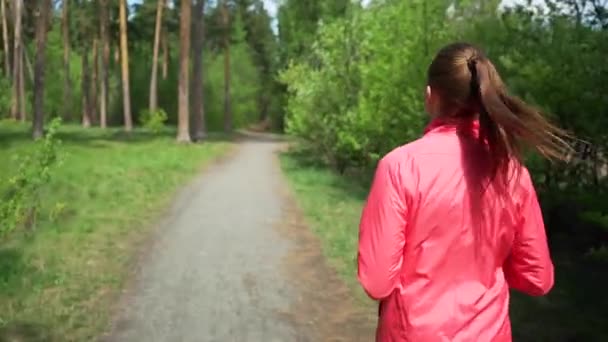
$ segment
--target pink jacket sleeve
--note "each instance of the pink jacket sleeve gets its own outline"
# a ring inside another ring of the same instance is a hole
[[[554,280],[554,268],[550,256],[543,219],[534,187],[528,171],[524,169],[521,176],[523,185],[527,193],[522,199],[520,207],[521,218],[516,228],[514,241],[511,252],[504,265],[504,271],[506,279],[510,287],[530,295],[539,296],[547,294],[553,286]]]
[[[378,165],[370,192],[362,214],[359,230],[358,261],[358,279],[362,286],[371,298],[378,300],[388,297],[396,288],[403,260],[403,250],[405,242],[406,210],[404,192],[401,182],[402,177],[397,163],[392,163],[389,158],[384,157]]]

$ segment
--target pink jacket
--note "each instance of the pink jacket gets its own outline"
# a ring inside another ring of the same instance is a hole
[[[392,151],[379,162],[371,190],[360,223],[358,255],[358,279],[370,297],[380,301],[377,341],[412,341],[419,342],[452,341],[511,341],[511,329],[508,315],[509,287],[533,295],[544,295],[552,288],[554,276],[542,216],[531,178],[525,166],[512,168],[518,176],[510,178],[506,196],[498,196],[492,187],[486,190],[482,201],[474,200],[480,196],[472,196],[476,162],[466,163],[475,152],[467,148],[467,137],[477,134],[479,124],[473,123],[467,127],[444,124],[435,119],[422,138]]]

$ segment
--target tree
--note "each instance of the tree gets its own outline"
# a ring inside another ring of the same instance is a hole
[[[82,105],[82,123],[83,127],[90,127],[91,123],[91,111],[90,113],[91,105],[90,80],[89,53],[88,49],[84,47],[81,53],[81,62],[82,70],[81,83]]]
[[[52,6],[51,0],[38,0],[38,7],[35,14],[36,18],[36,30],[35,34],[36,42],[36,55],[34,77],[34,107],[32,133],[34,139],[40,139],[43,135],[44,113],[44,93],[45,61],[45,54],[48,30],[48,26],[47,22],[50,20],[51,4]]]
[[[231,132],[233,128],[233,121],[231,108],[230,85],[230,77],[231,79],[230,70],[230,39],[231,33],[229,25],[229,12],[226,0],[223,0],[221,7],[221,13],[224,32],[224,36],[223,40],[224,44],[224,132]]]
[[[4,52],[4,61],[5,73],[6,77],[10,79],[12,70],[11,69],[10,58],[9,37],[7,20],[6,11],[6,0],[0,0],[0,14],[2,23],[2,33]]]
[[[191,37],[190,33],[191,27],[191,0],[181,0],[180,19],[180,59],[178,93],[178,125],[177,142],[190,142],[189,125],[189,73],[190,51],[190,41]]]
[[[108,32],[109,26],[109,21],[108,0],[100,0],[100,36],[102,53],[100,67],[100,81],[99,118],[99,123],[101,128],[106,128],[107,124],[107,112],[109,88],[109,75],[110,51],[109,36]]]
[[[204,14],[205,0],[197,0],[195,8],[195,15],[193,47],[193,57],[194,61],[193,66],[192,89],[193,96],[192,99],[192,110],[194,117],[194,132],[193,137],[196,141],[204,139],[206,132],[205,120],[204,99],[203,82],[204,76],[203,63],[204,31]]]
[[[130,98],[129,75],[129,61],[128,48],[127,25],[127,7],[126,0],[119,0],[119,14],[120,30],[121,72],[122,78],[123,100],[124,126],[125,131],[130,132],[132,129],[131,105]]]
[[[90,117],[92,122],[96,122],[98,119],[97,114],[98,114],[97,110],[98,100],[99,100],[97,87],[99,78],[99,40],[96,34],[93,34],[92,55],[91,77],[90,92],[90,101],[89,106]]]
[[[64,114],[67,118],[71,118],[72,104],[72,85],[70,73],[70,50],[69,27],[69,0],[63,0],[62,13],[62,25],[63,47],[63,76],[64,80],[63,99],[63,110]]]
[[[158,60],[160,41],[161,32],[162,26],[162,19],[164,4],[164,0],[157,0],[157,8],[155,28],[153,47],[152,66],[150,85],[149,106],[149,111],[152,112],[156,111],[158,104],[157,94],[158,90],[157,80],[158,70]]]
[[[24,56],[22,48],[22,28],[23,4],[22,0],[15,0],[13,5],[14,13],[14,46],[13,55],[14,59],[13,66],[13,86],[12,99],[11,114],[12,118],[16,120],[19,119],[25,122],[25,111],[24,88],[23,62]]]

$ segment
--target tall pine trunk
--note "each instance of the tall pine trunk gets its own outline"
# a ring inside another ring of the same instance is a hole
[[[231,106],[231,77],[230,54],[230,39],[231,33],[229,19],[229,15],[226,0],[224,0],[222,4],[222,10],[221,8],[224,33],[224,76],[224,132],[231,132],[233,129],[233,120]]]
[[[93,124],[99,121],[97,116],[98,112],[98,87],[97,89],[98,81],[99,53],[99,42],[97,37],[94,37],[93,40],[92,57],[91,74],[90,95],[90,117]]]
[[[24,97],[21,91],[25,88],[22,86],[23,80],[23,56],[21,35],[22,31],[22,0],[15,0],[13,4],[14,14],[14,40],[13,59],[14,57],[13,66],[13,85],[11,109],[11,117],[16,120],[25,117],[25,113],[22,112],[23,108]]]
[[[32,135],[35,140],[43,136],[44,114],[44,89],[45,67],[45,57],[47,38],[47,23],[50,18],[51,4],[51,0],[38,0],[38,7],[36,13],[36,29],[35,33],[36,47],[36,52],[34,76],[34,102],[32,126]]]
[[[126,0],[120,0],[119,12],[120,18],[120,40],[121,62],[122,85],[123,91],[123,101],[124,127],[125,131],[130,132],[132,129],[132,121],[131,110],[129,76],[129,62],[127,36],[127,25]]]
[[[82,60],[81,58],[82,66],[81,93],[82,95],[82,123],[83,127],[91,127],[91,115],[90,110],[91,106],[90,93],[90,79],[89,56],[89,52],[87,48],[84,48],[82,52]]]
[[[69,0],[63,0],[62,17],[63,54],[63,75],[64,79],[63,92],[63,113],[65,118],[72,118],[72,113],[73,109],[72,104],[72,86],[70,68],[70,51],[69,28]]]
[[[110,48],[108,34],[108,0],[100,0],[100,36],[102,48],[102,52],[100,70],[100,88],[99,111],[99,124],[101,128],[106,128],[107,124],[107,111],[108,105],[109,83]]]
[[[178,93],[178,125],[177,142],[190,142],[189,125],[189,73],[190,51],[190,43],[191,37],[190,33],[191,27],[191,0],[181,0],[180,19],[180,58]]]
[[[157,80],[158,72],[158,60],[160,41],[161,32],[162,24],[162,17],[164,5],[164,0],[157,0],[157,9],[154,40],[153,47],[152,67],[150,84],[149,105],[149,109],[151,113],[157,110],[158,104],[158,84]]]
[[[9,39],[9,35],[6,11],[7,10],[6,5],[6,0],[0,0],[0,6],[2,26],[3,47],[5,53],[4,58],[4,62],[5,74],[8,79],[12,79],[12,72],[10,60],[11,56],[10,51]]]
[[[193,73],[191,90],[192,92],[192,108],[194,128],[193,139],[197,141],[204,139],[206,135],[203,82],[204,78],[203,61],[204,34],[204,12],[205,0],[197,0],[194,19],[193,60]]]
[[[168,68],[170,55],[169,54],[168,34],[166,28],[163,28],[162,33],[162,46],[163,54],[162,63],[162,67],[161,71],[163,80],[166,80],[168,75]]]

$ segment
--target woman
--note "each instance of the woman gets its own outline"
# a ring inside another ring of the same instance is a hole
[[[480,341],[512,341],[508,313],[509,287],[533,295],[544,295],[553,287],[554,275],[542,217],[535,191],[528,170],[519,162],[523,146],[531,147],[549,158],[560,158],[568,148],[563,131],[549,123],[539,112],[508,93],[491,61],[476,47],[463,42],[443,47],[429,67],[425,103],[427,111],[433,119],[422,138],[392,151],[379,162],[372,187],[360,223],[358,258],[358,279],[369,296],[380,301],[377,341]]]

